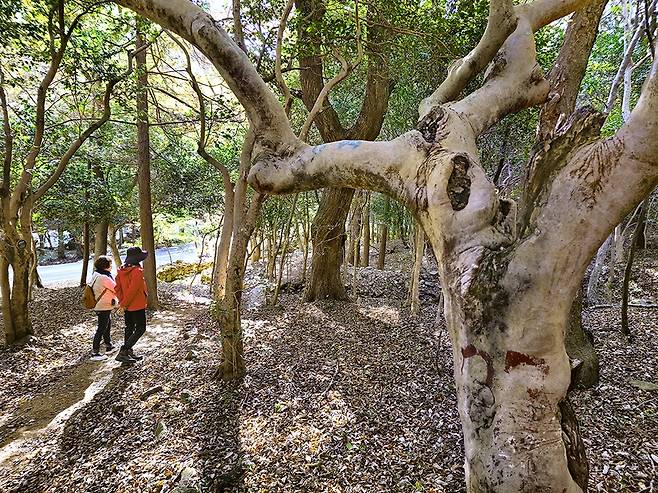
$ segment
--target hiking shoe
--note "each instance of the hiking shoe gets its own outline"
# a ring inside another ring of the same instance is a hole
[[[106,349],[106,353],[110,353],[115,351],[117,349],[114,345],[110,344],[105,346]]]
[[[127,353],[131,358],[137,361],[139,361],[143,359],[143,356],[137,355],[135,355],[132,349],[129,349]]]
[[[119,361],[123,363],[135,363],[136,361],[135,359],[131,358],[129,354],[128,355],[128,350],[122,349],[121,349],[115,358],[116,361]]]
[[[91,361],[103,361],[109,359],[104,354],[94,353],[96,354],[92,354],[92,355],[90,358]]]

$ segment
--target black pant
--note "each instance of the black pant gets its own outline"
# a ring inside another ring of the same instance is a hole
[[[111,310],[105,310],[103,311],[96,311],[98,318],[98,323],[96,332],[93,339],[93,353],[95,354],[99,353],[101,339],[103,339],[106,346],[110,346],[111,344],[110,332],[111,328]]]
[[[125,337],[122,349],[132,349],[139,339],[145,332],[146,328],[146,313],[145,309],[134,311],[125,311],[124,315],[125,321]]]

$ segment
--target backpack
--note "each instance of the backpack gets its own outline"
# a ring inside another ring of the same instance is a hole
[[[82,294],[82,303],[85,308],[90,309],[95,308],[99,300],[100,300],[107,290],[107,288],[105,288],[97,300],[94,294],[93,286],[97,279],[90,285],[86,284]]]

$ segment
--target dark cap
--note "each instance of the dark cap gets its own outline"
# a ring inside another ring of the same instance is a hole
[[[148,255],[148,251],[144,251],[138,247],[132,247],[127,250],[126,257],[124,263],[126,265],[136,265],[143,261]]]

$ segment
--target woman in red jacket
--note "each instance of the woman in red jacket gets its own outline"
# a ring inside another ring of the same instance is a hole
[[[143,251],[138,247],[132,247],[127,250],[127,254],[124,264],[118,271],[116,278],[116,293],[120,307],[124,309],[125,327],[125,334],[124,343],[115,359],[122,362],[132,363],[143,358],[134,354],[133,347],[146,330],[147,289],[142,269],[140,263],[148,256],[148,252]]]

